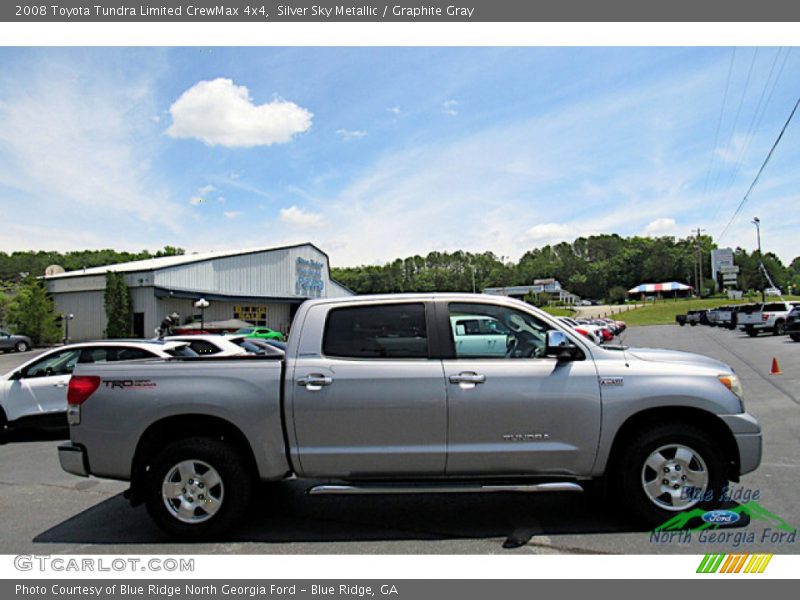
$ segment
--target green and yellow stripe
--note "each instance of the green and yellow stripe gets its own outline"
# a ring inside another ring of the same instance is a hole
[[[763,573],[772,558],[773,554],[705,554],[697,569],[696,573],[724,573],[728,574],[733,573]]]

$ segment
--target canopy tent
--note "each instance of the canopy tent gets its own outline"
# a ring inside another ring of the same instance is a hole
[[[657,294],[667,292],[686,292],[693,289],[692,287],[681,283],[672,281],[673,282],[659,283],[649,283],[641,284],[628,290],[628,294]]]

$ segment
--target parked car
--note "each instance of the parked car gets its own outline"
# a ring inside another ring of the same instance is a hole
[[[244,335],[251,338],[270,339],[281,341],[285,340],[284,334],[264,326],[255,326],[238,329],[235,333],[237,335]]]
[[[794,342],[800,342],[800,306],[794,306],[787,316],[786,325],[786,332]]]
[[[574,320],[568,317],[557,317],[557,319],[596,344],[600,344],[604,342],[602,335],[598,335],[595,330],[590,330],[588,327],[581,325]]]
[[[172,357],[177,356],[195,356],[185,343],[136,340],[106,340],[60,346],[36,357],[0,377],[0,431],[6,428],[45,427],[65,428],[67,424],[65,416],[67,405],[67,390],[68,382],[76,364],[95,364],[108,362]]]
[[[30,350],[32,347],[32,342],[29,336],[12,334],[8,332],[0,330],[0,352],[11,351],[24,352]]]
[[[168,336],[162,339],[166,340],[186,342],[195,353],[200,356],[210,356],[221,357],[242,355],[250,353],[247,349],[234,342],[234,336],[229,336],[218,334],[186,334],[182,335]],[[237,334],[236,339],[243,339],[247,336]]]
[[[781,297],[782,293],[780,289],[778,288],[773,287],[769,287],[764,290],[764,291],[765,296],[776,297]]]
[[[770,332],[774,335],[784,335],[786,332],[786,324],[788,315],[792,309],[800,304],[800,302],[792,302],[780,301],[778,302],[769,302],[762,305],[758,310],[745,314],[739,314],[738,321],[740,328],[750,336],[755,337],[761,332]]]
[[[70,442],[59,447],[60,465],[70,473],[130,481],[129,499],[134,505],[144,503],[155,522],[170,535],[193,539],[226,535],[243,522],[252,501],[269,502],[259,481],[307,480],[309,495],[483,492],[579,492],[593,480],[605,480],[616,504],[624,504],[629,514],[653,526],[686,511],[718,506],[727,483],[758,468],[763,440],[757,420],[744,410],[740,382],[730,366],[709,357],[668,350],[596,346],[541,310],[515,299],[469,294],[410,294],[313,299],[300,305],[284,357],[236,358],[222,362],[203,360],[153,361],[145,365],[78,365],[69,387]],[[495,323],[493,330],[506,332],[510,352],[488,359],[483,348],[456,347],[458,318],[480,316]],[[106,383],[122,379],[148,383],[130,390]]]

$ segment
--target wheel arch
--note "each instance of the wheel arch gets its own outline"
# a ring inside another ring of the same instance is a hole
[[[738,447],[733,434],[728,427],[717,415],[699,408],[680,406],[670,406],[646,409],[630,416],[617,431],[613,441],[606,461],[605,474],[611,473],[619,463],[628,444],[635,435],[645,429],[656,425],[671,424],[684,424],[697,427],[708,433],[726,458],[728,470],[727,479],[738,481],[740,473],[740,459]]]
[[[178,440],[193,437],[209,437],[228,442],[238,450],[245,459],[247,471],[257,478],[258,470],[255,456],[246,436],[236,425],[220,417],[203,414],[185,414],[165,417],[149,425],[138,441],[131,465],[131,486],[127,496],[134,506],[143,503],[143,490],[153,458],[168,445]]]

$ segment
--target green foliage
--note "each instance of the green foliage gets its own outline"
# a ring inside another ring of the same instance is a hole
[[[129,291],[123,274],[109,271],[106,275],[106,286],[104,296],[107,324],[105,334],[107,338],[123,338],[130,337],[132,333],[132,304]]]
[[[624,303],[627,297],[627,290],[623,287],[619,286],[615,286],[610,288],[608,292],[608,299],[610,303],[615,304],[620,304]]]
[[[159,257],[166,256],[182,255],[186,252],[181,248],[166,246],[154,254],[146,250],[138,253],[120,252],[111,249],[74,251],[65,253],[42,251],[24,251],[10,253],[0,252],[0,280],[7,281],[19,280],[20,273],[27,273],[34,276],[42,276],[47,266],[54,264],[60,265],[69,271]]]
[[[4,326],[6,324],[6,320],[11,303],[11,298],[7,294],[0,290],[0,326]]]
[[[7,320],[14,332],[29,336],[34,344],[53,343],[61,337],[61,329],[58,323],[58,317],[52,300],[47,291],[44,281],[28,275],[23,281],[11,303],[8,311]]]
[[[459,251],[451,253],[433,252],[424,257],[419,255],[397,260],[382,266],[362,266],[332,270],[333,277],[358,293],[422,292],[437,291],[473,291],[473,273],[475,288],[479,292],[485,288],[533,284],[534,280],[552,277],[560,281],[564,288],[584,298],[624,300],[627,290],[639,284],[675,281],[695,286],[694,276],[698,242],[694,236],[681,239],[670,237],[621,237],[616,234],[602,234],[525,251],[516,265],[489,252],[476,254]],[[765,287],[757,267],[758,257],[739,248],[735,250],[735,261],[742,271],[740,286],[744,289]],[[800,286],[800,257],[787,269],[774,254],[766,253],[764,263],[778,286],[783,286],[794,276]],[[716,246],[710,236],[701,236],[699,242],[703,258],[703,273],[706,278],[711,273],[710,252]],[[707,280],[703,283],[707,292],[713,289],[713,283]]]

